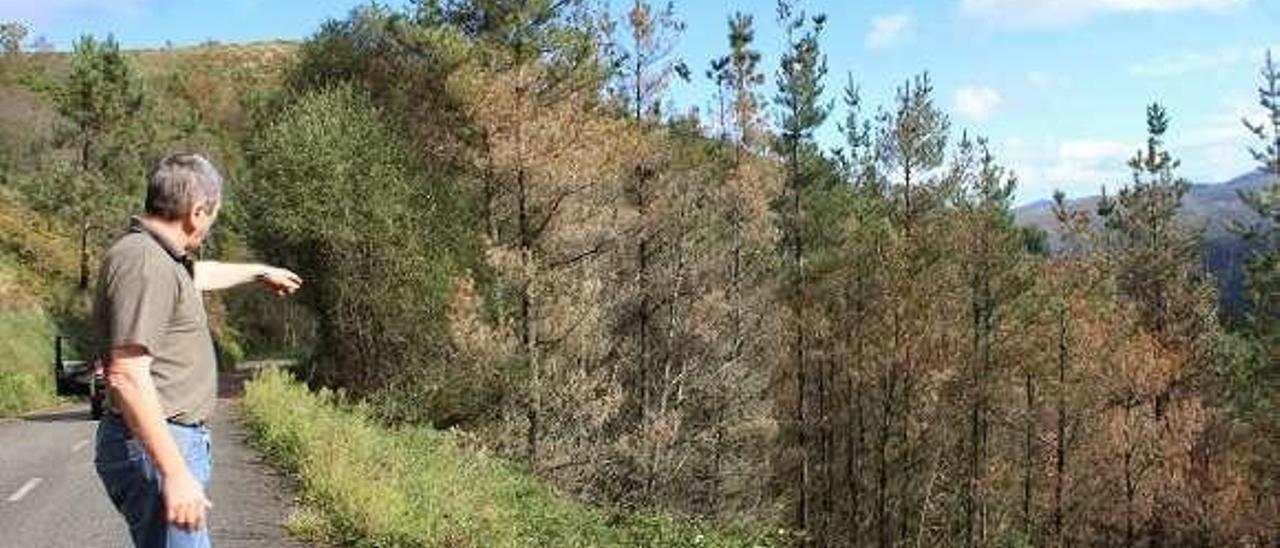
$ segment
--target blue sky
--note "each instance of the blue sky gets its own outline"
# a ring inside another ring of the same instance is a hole
[[[1267,0],[939,0],[910,2],[879,0],[811,0],[799,3],[809,11],[829,14],[828,31],[824,39],[831,73],[828,90],[833,99],[851,72],[870,106],[886,104],[896,86],[911,75],[928,69],[936,86],[938,103],[952,115],[953,127],[988,136],[1001,159],[1020,174],[1019,202],[1045,198],[1057,187],[1074,196],[1096,193],[1102,183],[1113,187],[1128,179],[1125,161],[1143,141],[1145,105],[1157,100],[1165,104],[1174,119],[1168,142],[1183,161],[1181,174],[1196,182],[1220,182],[1252,168],[1241,116],[1256,116],[1257,73],[1267,47],[1280,56],[1280,3]],[[344,16],[357,0],[0,0],[0,20],[24,20],[59,49],[67,49],[78,34],[112,32],[127,48],[193,44],[211,39],[225,42],[305,38],[325,19]],[[713,90],[701,75],[709,60],[726,49],[726,16],[736,10],[755,15],[758,47],[765,53],[766,69],[772,72],[781,43],[773,18],[774,1],[676,1],[676,9],[688,25],[677,52],[694,70],[695,82],[673,86],[669,98],[679,108],[710,105]],[[836,145],[835,112],[819,138]],[[631,3],[627,0],[611,0],[618,11]]]

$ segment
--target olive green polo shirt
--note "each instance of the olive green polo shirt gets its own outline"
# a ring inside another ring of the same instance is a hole
[[[153,232],[135,216],[128,232],[114,243],[105,254],[99,274],[94,311],[94,328],[103,352],[125,346],[141,346],[152,359],[150,370],[166,420],[182,424],[200,424],[208,420],[214,408],[216,393],[216,358],[201,294],[194,285],[192,264],[184,250],[173,245],[161,235]]]

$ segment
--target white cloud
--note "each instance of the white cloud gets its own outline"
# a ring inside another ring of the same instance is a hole
[[[997,25],[1017,25],[1054,26],[1075,23],[1096,15],[1113,12],[1132,13],[1149,13],[1199,10],[1212,11],[1221,11],[1239,7],[1247,4],[1252,0],[961,0],[961,13],[987,21]]]
[[[155,0],[44,0],[34,1],[20,0],[15,2],[11,1],[0,2],[0,20],[25,22],[33,26],[36,33],[40,32],[41,28],[72,18],[80,19],[107,16],[117,16],[134,17],[140,15]]]
[[[1083,162],[1089,164],[1095,164],[1110,161],[1117,161],[1122,162],[1137,150],[1139,146],[1118,141],[1087,139],[1062,141],[1057,148],[1057,158],[1063,162]]]
[[[1229,67],[1245,62],[1261,65],[1268,48],[1252,47],[1227,46],[1212,50],[1200,51],[1188,51],[1138,62],[1130,65],[1129,72],[1133,76],[1150,78],[1184,76],[1191,73],[1211,71]]]
[[[1061,189],[1071,196],[1096,195],[1103,184],[1113,190],[1132,181],[1127,161],[1145,143],[1139,127],[1132,134],[1120,135],[1120,140],[1106,135],[1084,136],[1063,139],[1050,136],[1010,136],[997,141],[996,153],[1001,162],[1011,167],[1019,177],[1016,204],[1048,198],[1054,189]],[[1217,182],[1224,181],[1253,169],[1255,164],[1248,154],[1248,147],[1257,144],[1241,123],[1242,118],[1255,122],[1265,121],[1265,113],[1257,103],[1256,95],[1238,90],[1184,118],[1175,116],[1165,140],[1173,156],[1182,160],[1177,173],[1193,182]]]
[[[1257,145],[1256,140],[1250,136],[1240,120],[1247,119],[1254,124],[1266,121],[1266,114],[1256,103],[1256,98],[1240,93],[1235,93],[1223,98],[1217,107],[1212,109],[1194,125],[1181,131],[1175,126],[1168,141],[1175,156],[1183,158],[1183,171],[1186,176],[1196,181],[1216,181],[1229,179],[1253,168],[1254,164],[1248,152],[1249,147]]]
[[[911,14],[905,10],[892,14],[881,15],[873,18],[871,22],[871,29],[865,40],[867,47],[874,49],[881,49],[898,43],[903,37],[911,22]]]
[[[963,87],[955,91],[954,98],[954,107],[957,113],[961,115],[976,121],[983,121],[990,117],[1003,103],[1003,98],[998,92],[990,88],[982,87]]]
[[[1081,196],[1097,194],[1103,184],[1112,189],[1128,181],[1129,173],[1126,163],[1139,144],[1095,138],[1087,138],[1060,140],[1049,137],[1030,142],[1018,137],[1004,139],[996,155],[1018,175],[1017,203],[1049,198],[1054,190],[1062,190],[1070,196]]]

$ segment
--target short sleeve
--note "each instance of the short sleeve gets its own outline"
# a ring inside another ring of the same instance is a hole
[[[143,346],[149,354],[154,355],[158,341],[171,317],[178,298],[178,289],[176,277],[171,265],[166,265],[145,253],[136,253],[116,258],[112,261],[103,296],[107,314],[105,318],[108,334],[107,341],[111,349],[129,346]]]

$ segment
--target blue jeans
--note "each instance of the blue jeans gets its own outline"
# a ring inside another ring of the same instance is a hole
[[[211,546],[207,527],[197,531],[188,531],[168,525],[163,497],[161,475],[143,446],[131,433],[120,417],[108,412],[102,419],[97,430],[95,466],[110,499],[127,521],[134,544],[140,548],[165,547],[198,548]],[[207,426],[188,426],[169,423],[169,429],[190,470],[208,493],[211,472],[210,434]]]

